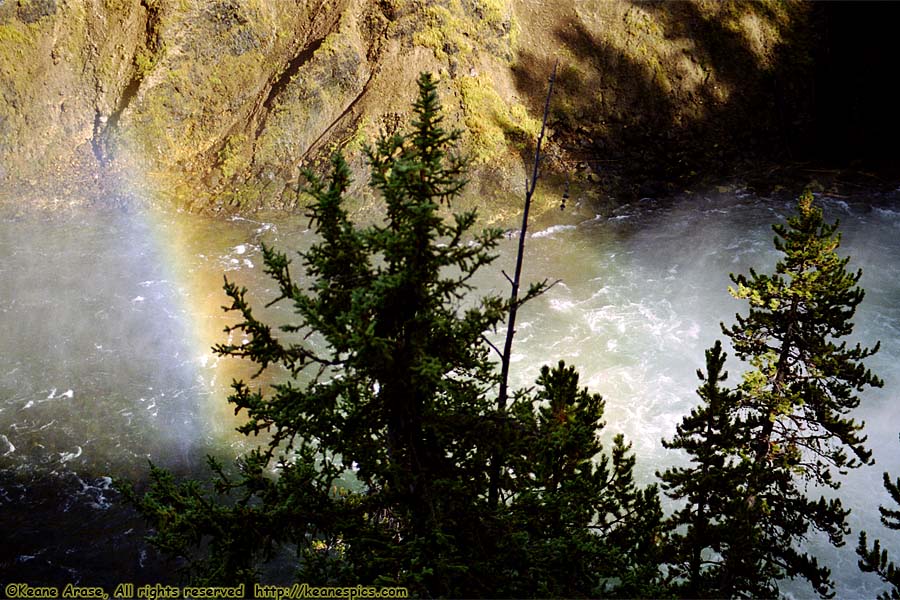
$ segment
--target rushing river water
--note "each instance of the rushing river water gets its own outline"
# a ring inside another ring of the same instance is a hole
[[[232,378],[250,376],[250,366],[213,356],[209,346],[226,341],[222,273],[250,288],[260,305],[272,298],[272,284],[261,270],[261,241],[284,248],[307,248],[314,238],[303,218],[215,220],[171,213],[69,210],[51,214],[0,215],[0,470],[0,582],[25,581],[34,584],[114,585],[119,582],[173,582],[172,569],[140,542],[146,529],[110,486],[113,477],[145,478],[148,459],[184,474],[202,474],[202,455],[209,452],[228,456],[249,446],[233,429],[237,421],[223,399]],[[728,273],[770,269],[776,260],[770,224],[786,219],[794,204],[737,193],[710,198],[698,196],[671,202],[642,201],[606,216],[535,227],[527,247],[525,278],[560,280],[548,293],[522,308],[513,359],[513,385],[530,386],[543,363],[563,359],[579,368],[583,383],[607,398],[605,438],[622,431],[634,444],[641,481],[654,481],[654,472],[685,459],[659,444],[697,401],[695,370],[703,365],[703,351],[721,336],[719,325],[747,308],[727,294]],[[829,219],[842,219],[843,252],[865,271],[861,283],[868,295],[857,314],[854,338],[869,345],[881,339],[883,349],[867,364],[885,380],[885,389],[866,391],[857,416],[865,420],[878,465],[849,473],[839,494],[853,510],[849,543],[837,551],[818,538],[808,543],[834,571],[839,597],[873,596],[881,587],[876,578],[858,572],[854,550],[856,532],[864,527],[900,557],[900,538],[879,526],[877,505],[889,501],[880,483],[884,469],[900,475],[899,421],[895,400],[900,380],[900,194],[845,199],[820,198]],[[509,239],[501,247],[501,258],[477,280],[480,291],[507,294],[500,268],[511,271],[516,241]],[[785,582],[786,592],[802,597],[813,593],[804,585]],[[732,358],[729,368],[734,383],[742,366]]]

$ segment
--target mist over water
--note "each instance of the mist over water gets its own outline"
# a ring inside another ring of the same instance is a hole
[[[774,248],[771,224],[785,221],[794,211],[794,204],[739,194],[732,197],[695,197],[673,202],[648,201],[623,208],[611,217],[584,221],[574,229],[550,228],[533,234],[528,247],[529,278],[564,281],[520,311],[521,337],[517,338],[518,384],[526,385],[535,380],[540,365],[559,359],[578,366],[583,383],[606,398],[606,440],[621,431],[635,445],[637,475],[645,484],[655,481],[654,472],[685,461],[685,455],[662,448],[660,438],[671,438],[682,417],[698,404],[696,370],[704,367],[704,351],[720,338],[728,352],[729,385],[737,385],[746,366],[735,358],[719,324],[733,325],[735,313],[747,314],[746,302],[733,299],[728,292],[729,273],[772,272],[780,255]],[[880,526],[877,506],[889,501],[880,481],[884,470],[900,475],[900,413],[895,399],[900,380],[900,197],[861,198],[856,201],[818,197],[829,222],[840,219],[842,236],[841,256],[852,256],[849,269],[864,269],[860,284],[868,293],[855,318],[856,328],[849,342],[872,346],[880,339],[881,351],[865,363],[886,382],[883,389],[866,390],[855,418],[867,421],[867,433],[878,464],[849,472],[837,494],[852,511],[850,521],[853,530],[842,549],[833,549],[824,537],[813,536],[808,544],[833,571],[839,597],[873,597],[881,587],[876,579],[858,571],[855,550],[857,532],[865,528],[872,539],[879,536],[895,557],[900,550],[900,539]],[[815,596],[806,583],[784,582],[782,592],[799,597]]]
[[[165,213],[83,211],[15,217],[0,215],[0,331],[4,332],[0,361],[0,527],[12,533],[0,554],[0,573],[37,584],[77,579],[88,585],[130,581],[164,581],[172,575],[141,543],[141,523],[110,488],[111,476],[146,477],[148,459],[183,473],[203,474],[202,454],[232,455],[251,444],[232,430],[237,422],[224,399],[231,378],[250,376],[251,366],[213,356],[209,347],[226,341],[222,274],[250,288],[259,308],[275,296],[273,284],[262,271],[261,241],[286,251],[308,247],[314,238],[303,218],[213,219]],[[640,481],[653,482],[654,472],[686,459],[659,444],[697,402],[695,370],[703,366],[703,351],[722,337],[719,322],[730,324],[746,305],[728,295],[729,272],[769,271],[778,257],[772,245],[771,223],[786,220],[794,204],[739,194],[709,198],[699,196],[673,201],[644,201],[577,224],[536,227],[528,240],[525,279],[561,282],[520,310],[512,373],[514,387],[532,386],[541,366],[563,360],[578,367],[583,384],[607,398],[605,440],[622,431],[634,445]],[[875,578],[858,572],[853,546],[860,527],[900,556],[900,544],[878,524],[877,505],[888,501],[880,481],[884,469],[900,475],[900,421],[894,400],[900,372],[900,194],[875,198],[843,199],[819,198],[829,219],[842,219],[843,255],[852,255],[851,268],[862,267],[866,299],[857,313],[855,339],[867,346],[882,341],[882,350],[866,364],[885,380],[885,389],[866,391],[857,417],[865,420],[878,465],[850,473],[838,494],[853,511],[847,546],[837,551],[815,538],[809,543],[834,571],[839,597],[872,596],[880,587]],[[501,258],[476,281],[480,292],[509,293],[500,269],[512,272],[516,240],[501,244]],[[737,384],[743,365],[729,356],[729,383]],[[786,583],[785,590],[804,598],[812,593],[803,585]],[[266,313],[289,320],[289,306]],[[114,557],[107,549],[112,538],[118,547]]]
[[[275,226],[247,221],[221,221],[170,214],[135,212],[64,211],[13,217],[0,214],[0,329],[4,339],[0,355],[0,523],[5,535],[0,550],[1,579],[59,584],[75,580],[111,586],[123,581],[172,581],[172,570],[143,545],[144,525],[111,487],[113,476],[146,481],[149,460],[183,474],[205,475],[202,458],[208,453],[232,456],[250,445],[233,430],[237,422],[225,399],[232,377],[250,377],[249,366],[213,356],[211,345],[228,341],[222,330],[229,322],[221,308],[227,299],[222,291],[223,273],[239,282],[255,270],[260,239]],[[264,293],[269,283],[260,281],[259,291]]]

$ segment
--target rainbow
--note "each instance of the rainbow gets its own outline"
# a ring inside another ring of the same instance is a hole
[[[230,257],[224,248],[225,259],[215,247],[222,242],[213,238],[222,229],[212,218],[153,208],[139,209],[136,218],[143,219],[148,229],[166,277],[178,299],[175,309],[180,315],[185,336],[184,345],[190,355],[186,358],[203,391],[197,399],[196,412],[199,421],[206,425],[206,434],[216,444],[242,445],[244,437],[233,430],[243,422],[243,417],[235,416],[233,406],[226,402],[234,379],[249,380],[255,370],[249,361],[215,355],[212,349],[215,344],[235,342],[223,330],[236,322],[236,317],[223,311],[222,306],[230,302],[223,289],[223,273],[233,260],[242,266],[252,265],[249,258],[242,258],[244,243],[237,246],[238,258]]]

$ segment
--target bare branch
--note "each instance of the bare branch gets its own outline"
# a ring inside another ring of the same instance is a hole
[[[497,407],[500,414],[505,413],[508,400],[508,382],[517,310],[520,303],[518,296],[523,262],[528,220],[532,198],[539,175],[539,168],[541,161],[541,147],[546,129],[550,105],[559,60],[557,60],[549,79],[547,96],[545,102],[541,129],[537,140],[530,184],[526,179],[524,209],[520,231],[515,270],[512,280],[504,271],[504,275],[511,284],[507,330],[503,352],[501,356],[501,371],[497,402]],[[500,471],[501,456],[495,454],[492,459],[489,493],[489,506],[496,507],[499,501]],[[534,292],[530,289],[529,296]]]
[[[482,338],[498,355],[502,360],[503,354],[499,348],[485,336],[483,334]]]

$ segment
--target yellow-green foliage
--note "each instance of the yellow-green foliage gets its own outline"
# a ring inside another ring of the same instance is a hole
[[[223,176],[227,179],[231,179],[235,175],[239,173],[249,166],[249,159],[245,151],[248,140],[247,136],[243,134],[240,134],[229,137],[219,154],[219,161]]]
[[[343,151],[349,155],[354,155],[362,151],[365,146],[374,138],[373,133],[376,129],[373,120],[370,115],[365,115],[356,123],[353,134],[343,143]]]
[[[0,70],[5,76],[9,76],[12,72],[18,71],[22,66],[22,59],[25,55],[26,49],[32,45],[33,41],[29,27],[14,21],[7,24],[0,24]]]
[[[639,6],[632,6],[625,15],[624,19],[626,26],[626,31],[635,35],[640,34],[649,35],[655,37],[660,37],[664,35],[664,31],[655,18]]]
[[[141,49],[135,54],[134,61],[139,75],[143,76],[151,71],[158,61],[156,57],[149,50]]]
[[[260,203],[262,187],[258,182],[249,181],[240,184],[234,189],[223,194],[221,198],[228,207],[241,210],[247,210],[251,211],[260,208]]]
[[[730,1],[721,6],[719,19],[729,31],[742,37],[747,45],[754,53],[761,66],[768,67],[776,60],[775,50],[794,27],[797,19],[807,7],[800,3],[781,0],[762,0],[750,3]]]
[[[139,0],[104,0],[104,9],[108,12],[121,12],[133,8],[135,4],[137,4]]]
[[[245,102],[249,94],[258,87],[258,79],[267,75],[260,67],[261,53],[249,52],[239,57],[224,53],[214,66],[203,65],[194,60],[182,60],[172,65],[163,55],[158,58],[154,73],[159,72],[165,77],[142,94],[131,132],[143,151],[150,151],[165,162],[171,163],[192,159],[200,148],[207,148],[222,136],[231,123],[235,108]]]
[[[473,77],[468,76],[457,79],[457,84],[462,95],[465,113],[465,124],[471,135],[473,160],[477,163],[486,163],[507,151],[510,143],[520,148],[524,147],[538,136],[541,123],[528,115],[524,107],[520,103],[507,104],[495,90],[489,77],[481,75]]]
[[[458,55],[462,58],[468,58],[484,41],[504,37],[509,38],[509,33],[512,28],[509,16],[510,12],[506,0],[474,0],[469,8],[464,8],[460,0],[445,0],[438,2],[418,0],[417,4],[421,15],[422,28],[413,34],[413,43],[431,49],[439,59],[446,59],[451,55]]]
[[[25,26],[19,26],[14,23],[11,23],[0,25],[0,44],[3,44],[3,49],[6,50],[7,48],[17,44],[25,44],[29,41],[29,37],[22,30]]]
[[[503,0],[478,0],[474,3],[483,14],[483,19],[487,22],[493,24],[500,24],[505,18],[509,11],[508,1]]]
[[[36,62],[24,59],[34,53],[35,37],[33,28],[14,21],[7,24],[0,25],[0,76],[11,91],[15,94],[27,94],[34,84],[35,78],[34,73]],[[21,116],[21,107],[14,112],[5,106],[3,112],[7,114],[8,118]],[[0,95],[0,100],[4,99]]]

